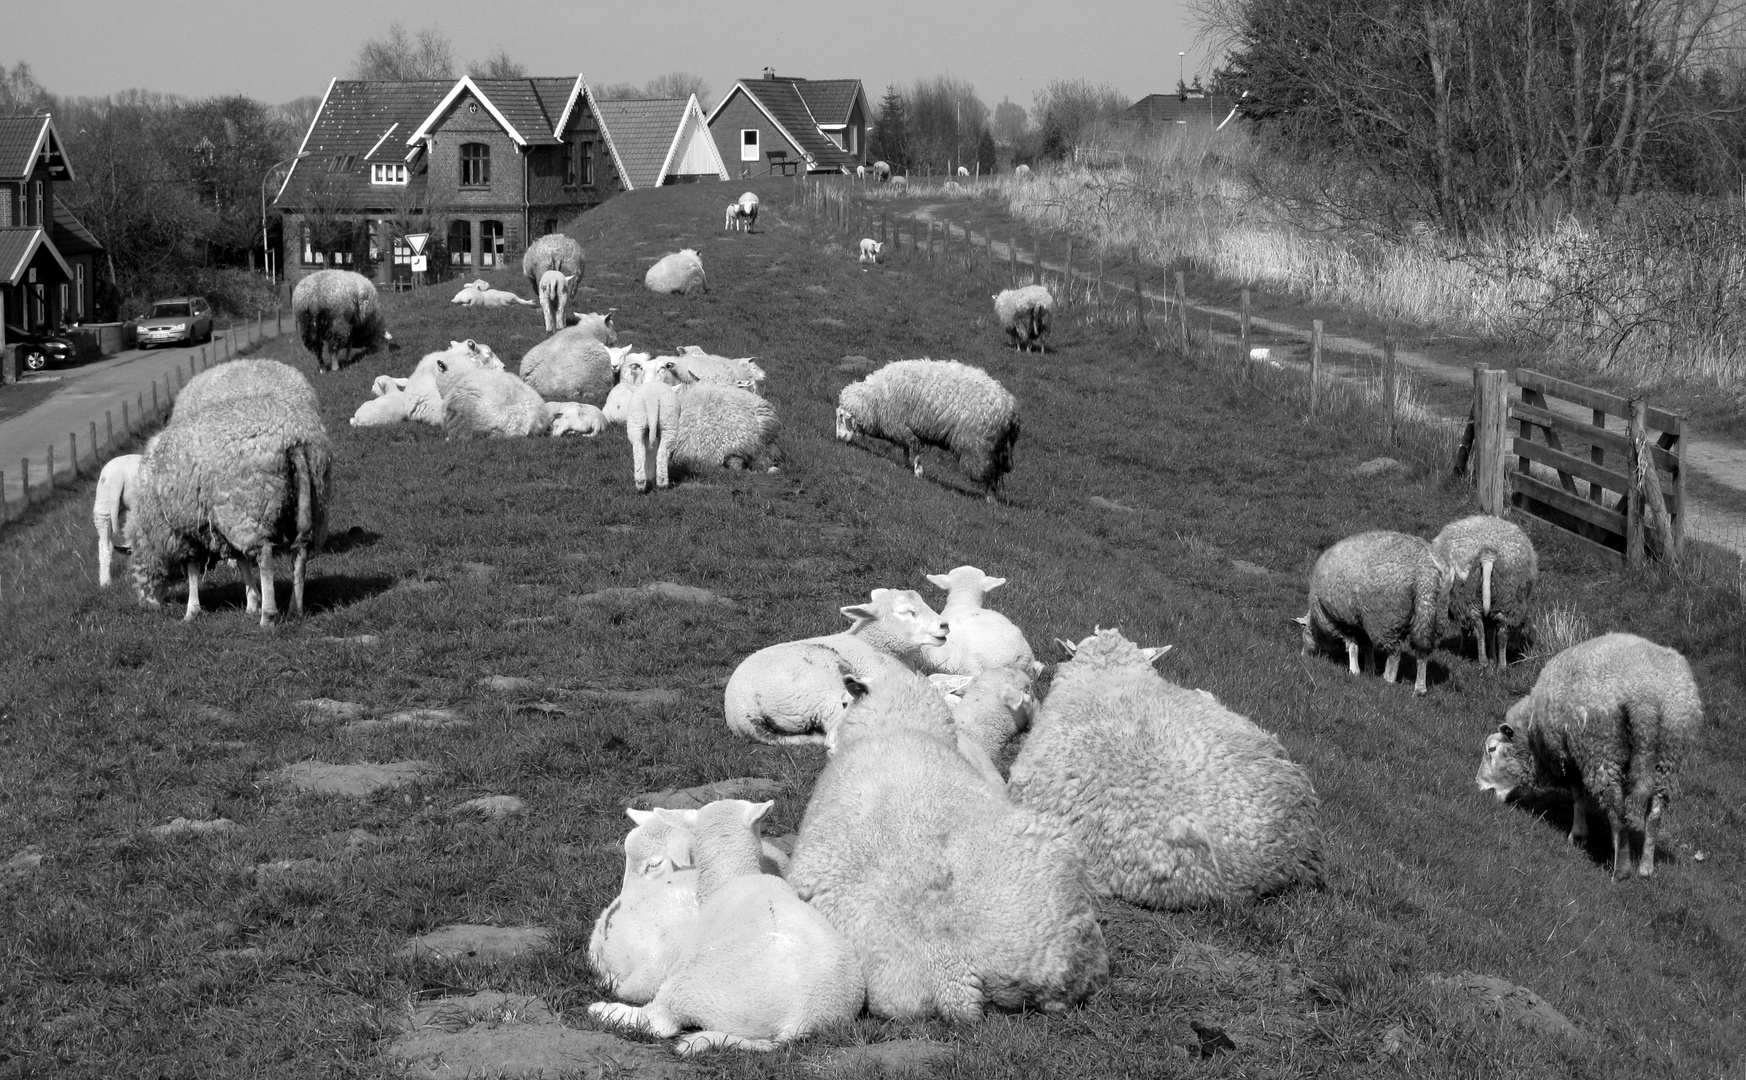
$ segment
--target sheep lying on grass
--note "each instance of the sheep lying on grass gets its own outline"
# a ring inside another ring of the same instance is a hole
[[[1032,170],[1028,164],[1018,164],[1014,170],[1014,176],[1018,179],[1027,179],[1031,176]]]
[[[685,294],[694,290],[709,291],[701,259],[694,249],[683,249],[667,255],[651,266],[645,277],[645,285],[651,291],[663,294]]]
[[[131,570],[136,593],[147,606],[159,607],[172,574],[183,571],[188,583],[187,620],[199,614],[199,574],[210,559],[236,556],[242,564],[250,611],[259,609],[263,626],[277,614],[272,559],[276,551],[295,549],[291,613],[301,614],[307,560],[324,542],[332,457],[328,436],[318,413],[306,407],[303,396],[282,393],[283,371],[257,382],[233,376],[225,385],[225,396],[208,400],[208,406],[171,421],[148,445],[137,476],[138,497],[129,536],[133,548]],[[280,367],[302,382],[295,370],[271,361],[236,362]],[[258,566],[259,584],[252,577]]]
[[[1115,630],[1100,630],[1070,649],[1073,658],[1057,668],[1052,687],[1012,768],[1008,790],[1015,802],[1066,822],[1078,838],[1094,890],[1149,907],[1180,908],[1259,897],[1320,880],[1322,865],[1316,795],[1304,769],[1288,759],[1275,737],[1203,694],[1168,683],[1150,665],[1164,650],[1138,648]]]
[[[327,269],[314,272],[300,281],[295,288],[292,300],[293,314],[303,346],[316,356],[318,368],[336,370],[359,352],[373,352],[392,341],[392,335],[386,331],[375,285],[362,275],[346,270]]]
[[[456,294],[451,303],[472,307],[499,308],[515,305],[526,306],[536,306],[536,301],[524,298],[510,291],[489,288],[489,283],[480,280],[471,283]]]
[[[536,344],[525,353],[519,368],[522,379],[547,401],[573,401],[603,406],[614,382],[614,368],[609,347],[598,340],[596,325],[579,325],[560,330]]]
[[[1529,694],[1511,706],[1498,730],[1488,736],[1475,782],[1504,801],[1517,788],[1562,787],[1570,791],[1573,801],[1570,843],[1586,846],[1588,808],[1592,799],[1606,812],[1614,836],[1613,880],[1631,876],[1635,832],[1643,836],[1639,876],[1653,876],[1658,822],[1675,787],[1675,775],[1698,741],[1703,722],[1702,703],[1689,665],[1681,654],[1632,634],[1609,633],[1567,648],[1548,662]]]
[[[397,379],[387,376],[379,377],[371,389],[376,396],[357,408],[350,422],[355,426],[383,426],[407,420],[413,420],[439,426],[443,423],[441,394],[437,381],[439,363],[454,371],[466,366],[502,370],[503,364],[490,347],[469,339],[465,341],[452,341],[447,351],[427,353],[407,379]]]
[[[1449,565],[1421,538],[1380,530],[1350,536],[1334,544],[1319,557],[1310,576],[1308,614],[1303,619],[1303,651],[1307,656],[1335,639],[1344,643],[1352,675],[1361,674],[1360,649],[1363,642],[1387,656],[1383,678],[1392,684],[1397,678],[1401,653],[1410,653],[1417,662],[1415,693],[1426,693],[1429,658],[1440,638],[1443,617],[1449,607],[1452,588],[1466,577],[1466,568]]]
[[[585,271],[584,253],[579,243],[573,238],[561,233],[551,233],[534,240],[523,255],[522,268],[524,275],[539,295],[547,334],[554,333],[563,326],[565,310]],[[547,276],[555,272],[558,276],[554,278]]]
[[[1008,289],[992,296],[998,324],[1007,333],[1016,350],[1047,352],[1043,341],[1049,333],[1053,299],[1052,293],[1046,286],[1033,284],[1014,289]]]
[[[724,715],[730,730],[748,738],[770,744],[825,743],[828,737],[827,724],[839,717],[843,690],[841,664],[864,681],[890,663],[916,666],[924,649],[945,641],[948,627],[914,590],[873,589],[868,602],[839,609],[852,625],[847,631],[772,645],[751,654],[736,667],[724,690]]]
[[[1433,551],[1446,563],[1465,572],[1464,580],[1451,591],[1449,614],[1460,628],[1474,632],[1479,663],[1487,664],[1487,632],[1495,635],[1494,659],[1499,670],[1507,666],[1511,634],[1526,625],[1530,616],[1529,605],[1537,578],[1537,558],[1532,542],[1520,526],[1490,515],[1473,515],[1448,524],[1432,542]]]
[[[946,575],[928,574],[929,582],[949,594],[941,613],[950,628],[944,645],[923,651],[923,670],[951,674],[975,675],[986,670],[1011,666],[1030,670],[1036,658],[1022,632],[1005,616],[982,606],[986,594],[1007,583],[1005,578],[992,577],[975,567],[966,565],[955,568]]]
[[[626,426],[633,453],[633,479],[638,492],[649,491],[648,458],[651,452],[655,458],[655,487],[663,490],[670,486],[670,467],[675,461],[683,469],[767,467],[774,455],[773,445],[779,426],[773,405],[754,393],[731,386],[698,382],[682,383],[677,363],[670,357],[638,386],[625,404]]]
[[[462,284],[461,288],[451,300],[451,304],[470,305],[472,295],[477,291],[490,290],[490,283],[484,279],[476,279],[476,280]]]
[[[1031,727],[1036,710],[1036,700],[1030,687],[1036,670],[1029,665],[991,668],[971,678],[958,695],[948,701],[958,738],[960,752],[1000,789],[1004,789],[1005,781],[996,764],[1010,741]]]
[[[927,708],[940,702],[923,677],[893,664],[870,684],[846,675],[843,716],[832,724],[834,749],[807,806],[788,873],[789,883],[855,945],[866,978],[868,1011],[881,1017],[977,1022],[988,1006],[1064,1011],[1096,990],[1107,978],[1108,958],[1079,857],[1079,843],[1068,830],[1011,803],[960,751],[950,722]]]
[[[650,1032],[661,1039],[671,1037],[688,1027],[702,1028],[680,1039],[675,1049],[682,1055],[726,1047],[767,1051],[831,1025],[852,1021],[860,1012],[866,993],[859,960],[850,944],[816,909],[801,901],[785,880],[761,872],[757,824],[773,804],[721,799],[697,810],[690,851],[697,864],[697,914],[655,996],[645,1007],[605,1002],[590,1005],[589,1014],[602,1022]]]
[[[466,368],[451,381],[444,378],[446,372],[439,370],[439,384],[442,388],[443,425],[448,438],[555,436],[573,432],[593,436],[604,428],[604,420],[594,407],[574,402],[549,402],[517,376],[501,370]]]
[[[93,507],[93,520],[98,540],[98,583],[101,588],[112,584],[111,566],[115,552],[128,553],[130,549],[126,542],[126,530],[136,496],[137,476],[142,454],[129,454],[116,457],[105,463],[99,475]],[[116,543],[117,536],[123,540],[121,544]]]
[[[870,238],[863,238],[859,244],[859,250],[858,263],[878,263],[883,244]]]
[[[731,358],[708,353],[696,346],[683,346],[675,360],[683,381],[710,382],[739,387],[761,395],[767,373],[751,357]]]
[[[1001,482],[1012,466],[1012,451],[1020,433],[1016,399],[983,370],[953,361],[923,359],[892,362],[840,391],[837,413],[837,438],[850,443],[858,433],[896,443],[905,450],[906,462],[919,478],[922,474],[921,447],[933,446],[954,452],[967,476],[983,486],[988,501],[995,501]]]
[[[612,308],[605,313],[568,313],[565,318],[567,327],[579,330],[592,336],[602,344],[610,347],[617,344],[618,334],[613,319],[616,308]]]

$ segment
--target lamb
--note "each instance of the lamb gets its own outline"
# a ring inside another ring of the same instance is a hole
[[[883,246],[881,242],[868,238],[863,238],[859,244],[859,250],[858,263],[877,263]]]
[[[536,306],[537,301],[524,298],[510,291],[491,289],[486,282],[476,281],[458,293],[451,303],[472,307],[500,308],[514,305],[527,306]]]
[[[758,208],[756,201],[750,204],[737,201],[728,204],[725,211],[724,230],[736,230],[749,232],[756,219]]]
[[[1018,164],[1014,170],[1014,175],[1016,179],[1023,180],[1028,180],[1033,172],[1028,164]]]
[[[918,478],[922,475],[921,447],[933,446],[952,451],[968,476],[983,486],[988,501],[994,502],[1003,479],[1012,467],[1012,451],[1020,433],[1016,399],[983,370],[953,361],[923,359],[892,362],[840,391],[837,413],[837,439],[851,443],[857,433],[893,442],[905,448],[906,460]]]
[[[1022,348],[1028,351],[1047,352],[1043,340],[1049,333],[1053,300],[1052,293],[1044,285],[1028,285],[1020,288],[1004,290],[992,297],[998,324],[1005,330],[1017,351]]]
[[[959,177],[970,177],[970,172],[968,168],[961,165],[957,167],[956,174]]]
[[[645,285],[651,291],[662,294],[687,293],[698,289],[707,292],[708,287],[701,259],[694,249],[683,249],[678,252],[666,255],[651,266],[645,277]]]
[[[232,382],[220,408],[204,408],[173,420],[149,443],[137,476],[138,493],[129,538],[133,546],[131,571],[136,594],[147,606],[160,607],[170,576],[180,568],[188,578],[187,620],[200,613],[199,584],[201,568],[212,558],[234,556],[242,562],[250,612],[258,609],[264,626],[277,614],[272,559],[276,550],[295,549],[291,614],[301,614],[307,560],[324,542],[331,485],[332,450],[319,414],[306,407],[301,395],[285,395],[278,384],[281,379],[262,379],[251,392],[243,379]],[[270,360],[251,363],[286,368]],[[258,593],[252,575],[259,566]]]
[[[488,290],[490,286],[489,282],[484,279],[477,279],[471,282],[464,283],[458,293],[452,298],[451,303],[461,305],[470,306],[473,294],[478,291]]]
[[[647,378],[626,403],[626,426],[633,453],[633,480],[639,492],[648,492],[648,455],[652,451],[655,457],[655,486],[663,490],[670,486],[669,469],[674,460],[684,469],[757,466],[769,462],[774,454],[773,443],[779,427],[773,405],[758,395],[736,387],[700,382],[679,384],[682,377],[671,357],[659,366],[657,376]]]
[[[882,183],[891,180],[892,170],[890,164],[882,160],[873,162],[872,168],[877,180]]]
[[[112,581],[111,566],[115,552],[128,553],[130,549],[126,542],[126,530],[137,491],[137,476],[142,454],[129,454],[116,457],[105,463],[99,475],[93,507],[93,522],[98,536],[98,582],[100,587],[108,587]],[[117,536],[123,538],[121,545],[115,542]]]
[[[401,391],[395,391],[381,396],[373,397],[359,406],[349,421],[351,425],[359,427],[388,426],[408,420],[410,415],[411,396]]]
[[[1466,568],[1451,566],[1423,539],[1380,529],[1348,537],[1331,546],[1318,559],[1309,578],[1309,612],[1302,619],[1303,654],[1309,655],[1334,638],[1345,643],[1351,674],[1360,674],[1360,646],[1363,641],[1387,656],[1383,677],[1390,683],[1396,682],[1401,653],[1410,653],[1417,662],[1415,693],[1426,693],[1429,657],[1440,639],[1442,617],[1449,607],[1452,588],[1466,577]]]
[[[973,677],[949,705],[957,735],[959,751],[996,787],[1004,790],[1005,781],[996,764],[1013,738],[1031,727],[1036,710],[1036,700],[1030,687],[1036,670],[1028,665],[991,668]]]
[[[826,726],[840,716],[842,689],[841,664],[865,682],[890,664],[916,666],[923,650],[947,640],[946,621],[912,590],[874,589],[868,602],[839,609],[852,623],[847,631],[768,646],[743,659],[730,677],[724,692],[724,716],[731,731],[756,741],[772,744],[826,743],[829,734]]]
[[[560,330],[530,348],[520,363],[520,377],[547,401],[573,401],[602,406],[614,382],[614,367],[609,347],[598,340],[596,327],[580,325]]]
[[[610,347],[617,344],[618,334],[612,318],[617,308],[611,308],[605,313],[567,313],[566,317],[566,326],[579,330],[592,336],[602,344]]]
[[[1613,880],[1631,876],[1634,833],[1643,835],[1638,876],[1653,876],[1657,830],[1663,810],[1675,789],[1675,774],[1696,745],[1703,723],[1702,703],[1689,664],[1680,653],[1629,633],[1608,633],[1567,648],[1548,662],[1529,694],[1511,706],[1497,731],[1488,736],[1476,778],[1477,786],[1504,801],[1517,788],[1564,787],[1574,799],[1570,843],[1581,848],[1587,843],[1587,816],[1591,800],[1606,812],[1613,832]]]
[[[1537,578],[1537,557],[1530,538],[1518,525],[1487,515],[1473,515],[1448,524],[1432,541],[1433,550],[1448,564],[1466,571],[1462,584],[1451,591],[1449,615],[1459,626],[1475,633],[1478,662],[1487,664],[1487,631],[1494,633],[1496,666],[1500,670],[1507,666],[1510,635],[1528,622],[1529,604]]]
[[[553,333],[563,326],[563,314],[585,271],[585,260],[582,248],[576,240],[562,233],[550,233],[537,239],[528,246],[522,261],[523,274],[539,295],[547,334]],[[547,277],[555,270],[557,278]]]
[[[960,753],[950,724],[926,713],[925,699],[939,699],[920,676],[895,667],[870,684],[847,675],[831,756],[815,785],[789,867],[788,882],[854,945],[862,963],[870,1013],[891,1018],[941,1017],[953,1022],[977,1022],[988,1005],[1011,1009],[1033,1006],[1055,1013],[1080,1002],[1107,980],[1108,958],[1072,833],[1013,803]],[[879,700],[895,693],[894,707],[883,707]]]
[[[331,353],[332,370],[338,371],[343,361],[348,363],[358,352],[371,353],[392,341],[392,335],[386,331],[375,285],[365,276],[347,270],[325,269],[310,274],[297,284],[292,297],[293,312],[303,346],[315,356],[320,370],[330,370],[326,353]]]
[[[1006,584],[1006,578],[991,577],[976,567],[966,565],[955,568],[947,574],[928,575],[929,583],[947,592],[947,600],[941,612],[949,627],[946,643],[923,651],[922,662],[926,671],[962,675],[975,675],[990,669],[1013,666],[1029,670],[1036,659],[1022,632],[1005,616],[982,606],[987,593]]]
[[[867,167],[862,163],[861,165],[857,165],[855,173],[858,181],[865,181],[867,174]]]
[[[1164,650],[1139,648],[1116,630],[1100,630],[1069,649],[1073,657],[1056,669],[1053,684],[1011,769],[1008,791],[1014,801],[1072,827],[1095,892],[1151,907],[1175,909],[1267,896],[1299,884],[1313,885],[1321,880],[1322,857],[1317,798],[1306,772],[1286,756],[1276,737],[1203,694],[1165,681],[1150,666]]]
[[[605,424],[602,418],[596,426],[577,403],[546,402],[531,386],[506,371],[465,367],[450,377],[446,368],[439,368],[439,384],[442,389],[443,425],[448,438],[554,436],[575,430],[594,435]]]
[[[695,346],[684,346],[675,360],[684,381],[710,382],[739,387],[761,395],[766,372],[754,362],[753,357],[731,358],[707,353]]]
[[[422,358],[408,379],[403,392],[407,395],[405,418],[438,426],[442,425],[442,401],[437,379],[439,364],[454,372],[466,366],[502,370],[504,365],[489,346],[468,339],[464,341],[452,341],[448,350],[431,353]]]

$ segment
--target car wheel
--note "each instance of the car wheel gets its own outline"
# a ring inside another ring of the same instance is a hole
[[[47,366],[47,355],[39,349],[26,349],[23,354],[23,367],[29,371],[41,371]]]

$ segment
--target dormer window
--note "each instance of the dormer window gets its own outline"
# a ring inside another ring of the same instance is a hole
[[[482,143],[467,143],[460,146],[460,169],[459,184],[464,187],[484,187],[490,184],[490,146]]]
[[[336,173],[350,173],[355,167],[357,159],[357,154],[337,155],[330,159],[329,166],[329,172]]]
[[[371,167],[371,183],[375,185],[407,185],[408,170],[406,164],[392,163],[373,163]]]

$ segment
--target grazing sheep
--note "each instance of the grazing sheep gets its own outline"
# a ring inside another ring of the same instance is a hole
[[[93,522],[98,536],[98,583],[101,588],[111,585],[111,566],[115,552],[128,553],[130,549],[126,542],[126,529],[136,495],[137,476],[142,454],[128,454],[113,458],[103,466],[98,480],[93,507]],[[123,538],[121,545],[115,542],[117,537]]]
[[[614,368],[609,347],[598,340],[596,326],[579,325],[562,329],[536,344],[525,353],[519,369],[522,379],[548,401],[576,401],[602,406],[614,382]]]
[[[595,339],[608,346],[616,345],[619,336],[612,319],[617,308],[611,308],[605,314],[595,313],[567,313],[565,319],[568,327],[581,329],[593,335]]]
[[[1380,530],[1349,536],[1330,547],[1318,558],[1310,577],[1308,614],[1303,619],[1303,652],[1309,655],[1335,639],[1344,642],[1352,675],[1360,674],[1360,647],[1364,642],[1387,656],[1383,677],[1390,683],[1396,682],[1401,653],[1410,653],[1417,662],[1415,694],[1427,691],[1428,659],[1439,641],[1443,616],[1449,608],[1452,587],[1467,576],[1465,568],[1450,566],[1421,538]]]
[[[1032,170],[1028,164],[1020,164],[1015,167],[1014,172],[1015,178],[1023,180],[1028,179],[1031,175]]]
[[[214,366],[194,377],[176,395],[169,422],[176,423],[236,397],[265,394],[278,396],[287,408],[295,408],[316,416],[320,413],[319,401],[308,380],[294,368],[276,361],[247,358],[234,360]]]
[[[731,230],[750,231],[750,226],[755,220],[757,212],[756,204],[749,205],[737,201],[727,204],[725,213],[724,231]]]
[[[1496,666],[1501,670],[1508,664],[1508,649],[1512,631],[1519,631],[1529,620],[1529,604],[1537,578],[1537,558],[1532,542],[1520,526],[1490,515],[1473,515],[1448,524],[1432,541],[1432,548],[1446,564],[1464,570],[1464,580],[1451,591],[1449,613],[1458,626],[1475,634],[1478,662],[1487,664],[1487,632],[1494,634]]]
[[[1049,333],[1053,301],[1052,292],[1044,285],[1029,285],[1014,289],[1008,289],[992,296],[997,322],[1008,335],[1016,350],[1047,352],[1043,340]]]
[[[890,180],[892,172],[891,166],[886,161],[875,161],[871,167],[878,181],[882,183]]]
[[[1069,824],[1079,842],[1094,891],[1142,905],[1173,909],[1266,896],[1298,884],[1317,884],[1322,870],[1317,798],[1305,770],[1288,759],[1274,736],[1201,693],[1168,683],[1150,665],[1164,650],[1139,648],[1114,629],[1099,631],[1069,649],[1073,658],[1056,669],[1052,686],[1012,767],[1008,790],[1015,802]]]
[[[961,165],[956,169],[956,175],[960,177],[968,177],[971,175],[968,168]]]
[[[333,370],[352,359],[357,352],[374,352],[393,339],[385,328],[375,286],[367,277],[347,270],[323,269],[309,275],[296,284],[292,300],[293,312],[303,346],[316,356],[319,370],[329,370],[327,355],[331,353]]]
[[[883,246],[881,242],[868,238],[863,238],[859,243],[859,250],[858,263],[877,263]]]
[[[860,381],[849,384],[840,392],[837,413],[837,439],[850,443],[858,433],[892,442],[904,448],[907,462],[918,478],[922,475],[921,447],[932,446],[953,452],[967,475],[984,487],[988,501],[994,502],[1001,482],[1012,466],[1012,451],[1020,433],[1016,399],[983,370],[953,361],[923,359],[891,362]]]
[[[982,606],[985,595],[1006,583],[1006,578],[991,577],[976,567],[966,565],[955,568],[947,574],[928,575],[929,582],[949,594],[940,614],[947,620],[949,631],[945,645],[924,651],[922,662],[926,671],[962,675],[975,675],[990,669],[1014,666],[1030,669],[1036,658],[1023,633],[1007,617]]]
[[[1629,633],[1609,633],[1569,647],[1549,660],[1529,694],[1511,706],[1498,730],[1487,739],[1475,782],[1504,801],[1516,788],[1561,787],[1572,793],[1573,809],[1570,843],[1586,846],[1589,800],[1597,801],[1608,817],[1614,838],[1613,880],[1631,876],[1634,832],[1643,833],[1639,877],[1653,876],[1656,834],[1662,813],[1675,788],[1675,774],[1695,746],[1703,724],[1702,704],[1689,664],[1680,653]]]
[[[939,700],[922,677],[893,665],[870,684],[844,673],[841,718],[832,723],[833,750],[807,804],[787,881],[856,947],[866,980],[868,1010],[876,1016],[977,1022],[989,1005],[1010,1009],[1032,1006],[1057,1013],[1081,1001],[1107,980],[1108,957],[1071,831],[1014,804],[960,752],[951,724],[928,712],[926,699]]]
[[[694,249],[683,249],[678,252],[666,255],[650,267],[645,277],[645,285],[651,291],[662,294],[687,293],[697,289],[709,291],[701,259]]]
[[[576,286],[585,274],[585,259],[581,245],[573,238],[561,233],[550,233],[533,241],[524,253],[522,267],[524,276],[540,296],[547,334],[555,332],[562,325],[562,317]],[[546,274],[555,270],[565,279],[561,289],[555,282],[553,288],[558,290],[554,300],[548,300],[545,284]]]
[[[576,410],[566,407],[577,403],[546,402],[539,393],[521,379],[507,371],[466,367],[452,373],[439,368],[439,383],[442,393],[443,425],[448,438],[501,437],[519,437],[562,434],[566,431],[582,431],[590,425],[587,418]]]
[[[858,181],[865,181],[867,174],[867,170],[866,165],[862,164],[856,166],[855,174]]]
[[[137,596],[150,607],[160,607],[171,575],[183,570],[188,582],[187,620],[198,615],[200,570],[213,558],[237,557],[242,564],[250,612],[259,609],[263,626],[277,614],[272,557],[289,546],[295,550],[291,613],[302,613],[306,560],[324,543],[332,457],[329,441],[319,413],[308,407],[303,396],[283,394],[284,373],[279,371],[249,392],[246,380],[233,379],[219,407],[203,408],[171,421],[148,445],[137,476],[137,498],[128,537],[133,547],[131,572]],[[296,370],[269,360],[251,362],[281,368],[302,381]],[[259,567],[258,593],[253,573]]]
[[[896,186],[907,187],[907,176],[896,176],[890,178],[890,183]]]
[[[603,1002],[590,1005],[589,1014],[603,1022],[647,1031],[664,1039],[692,1026],[704,1029],[681,1038],[676,1048],[681,1055],[726,1047],[766,1051],[831,1025],[854,1020],[866,997],[860,963],[851,945],[818,911],[804,903],[784,880],[761,872],[758,824],[773,804],[721,799],[697,810],[690,852],[697,864],[697,914],[657,992],[646,1007]]]
[[[544,317],[547,333],[551,334],[563,328],[567,324],[566,311],[573,291],[579,283],[579,275],[567,275],[556,269],[547,271],[541,276],[538,286],[539,303]]]
[[[859,679],[868,680],[890,662],[917,667],[923,650],[947,640],[947,623],[912,590],[874,589],[868,603],[840,608],[853,625],[845,632],[774,644],[751,654],[736,667],[724,690],[724,716],[730,729],[747,738],[770,744],[825,743],[828,738],[827,724],[839,716],[843,691],[840,666],[846,664]]]
[[[648,492],[648,453],[655,455],[655,486],[661,490],[670,486],[669,469],[675,461],[684,469],[755,467],[769,462],[774,456],[773,445],[779,426],[773,405],[754,393],[732,386],[701,382],[684,383],[675,358],[666,358],[626,402],[626,426],[633,453],[633,478],[638,491]]]

